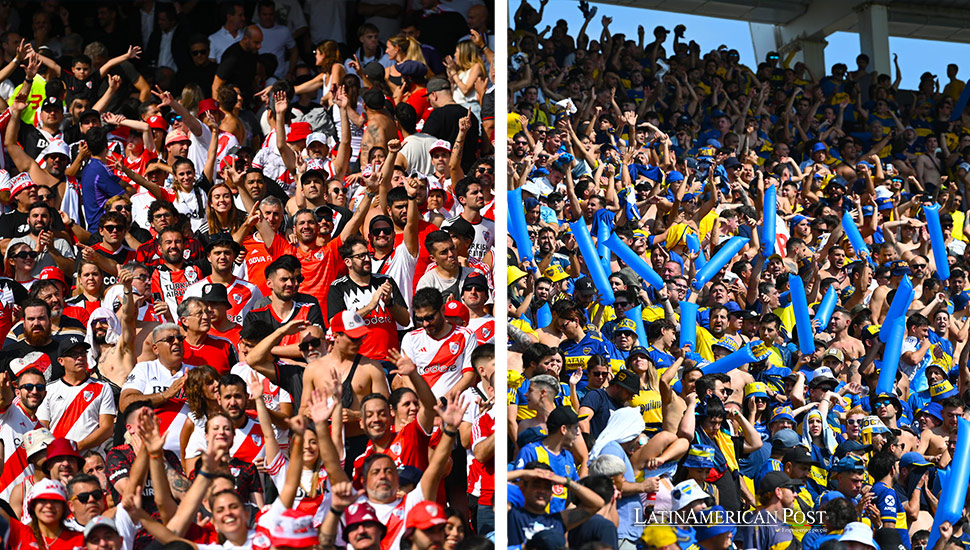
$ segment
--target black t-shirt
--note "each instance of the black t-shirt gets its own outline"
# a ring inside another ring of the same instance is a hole
[[[455,103],[435,108],[428,117],[423,128],[423,132],[454,144],[459,132],[459,120],[468,114],[468,109]],[[473,113],[471,116],[472,122],[463,145],[462,166],[466,171],[475,161],[479,142],[479,120]]]
[[[101,96],[95,97],[95,91],[100,88],[100,75],[99,71],[93,71],[87,80],[82,81],[76,78],[70,70],[62,70],[61,79],[64,83],[67,94],[67,98],[72,98],[79,95],[87,95],[91,100],[92,104],[98,100]]]
[[[57,338],[52,338],[51,342],[43,346],[33,346],[22,340],[16,341],[11,338],[7,338],[0,356],[0,365],[11,374],[10,366],[10,362],[15,359],[23,357],[32,352],[37,351],[41,352],[47,355],[50,360],[51,367],[49,373],[44,374],[49,376],[48,382],[60,379],[64,374],[64,369],[57,360],[60,356],[57,354],[59,342]]]
[[[226,82],[235,84],[239,87],[243,97],[248,97],[252,95],[252,88],[257,68],[258,54],[247,52],[241,47],[239,42],[229,47],[224,53],[221,61],[216,71],[216,75]]]
[[[28,234],[30,227],[28,223],[28,214],[18,210],[14,210],[0,216],[0,237],[8,239],[13,239],[21,237]]]
[[[602,387],[589,391],[581,401],[581,407],[587,407],[591,409],[594,415],[590,422],[590,432],[594,437],[599,435],[605,428],[613,411],[617,410],[618,406]]]
[[[495,92],[494,89],[485,94],[481,101],[481,117],[483,121],[488,120],[493,120],[495,117]]]
[[[108,75],[115,75],[121,77],[121,84],[119,89],[112,97],[108,104],[101,112],[117,112],[121,106],[135,91],[134,83],[142,76],[130,61],[124,61],[115,66],[109,71]],[[94,98],[100,98],[108,88],[109,80],[106,76],[100,83]]]
[[[108,487],[115,502],[119,502],[121,497],[115,486],[120,481],[128,478],[136,455],[131,445],[120,442],[122,444],[109,450],[106,457],[106,473],[108,480]],[[142,491],[142,508],[156,520],[160,518],[157,505],[154,500],[154,489],[152,484],[151,473],[149,472]],[[164,457],[166,464],[166,470],[171,470],[179,474],[185,475],[178,455],[171,451],[164,451]],[[144,528],[139,528],[134,543],[134,550],[140,550],[146,548],[155,540]]]
[[[274,331],[290,320],[298,319],[305,320],[309,323],[324,326],[324,321],[322,312],[319,304],[315,301],[312,303],[299,301],[299,294],[294,300],[294,304],[293,309],[289,318],[281,322],[273,311],[271,306],[268,302],[260,307],[256,307],[247,314],[243,324],[244,326],[254,320],[258,320],[268,323]]]

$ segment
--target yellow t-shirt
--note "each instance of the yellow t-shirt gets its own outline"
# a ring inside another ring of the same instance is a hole
[[[27,102],[27,106],[21,114],[21,119],[23,123],[33,125],[35,121],[35,113],[39,111],[43,102],[46,97],[46,80],[40,76],[36,76],[33,80]],[[16,97],[22,88],[23,84],[19,84],[7,102],[12,103],[14,98]]]

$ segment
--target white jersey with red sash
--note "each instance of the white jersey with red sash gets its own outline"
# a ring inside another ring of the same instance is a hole
[[[401,351],[415,362],[418,371],[431,388],[436,398],[440,398],[457,384],[465,372],[472,372],[471,353],[477,346],[477,337],[470,329],[460,326],[453,326],[452,331],[440,340],[433,339],[424,328],[415,330],[405,335],[401,344]]]
[[[251,463],[258,458],[265,458],[265,443],[260,425],[247,416],[245,425],[241,428],[235,428],[233,444],[230,450],[230,456],[238,459],[244,462]],[[185,450],[185,459],[193,459],[205,452],[207,445],[205,433],[198,429],[193,431]]]
[[[146,396],[164,391],[194,367],[183,363],[174,373],[157,360],[138,363],[129,375],[121,390],[133,389]],[[173,398],[156,408],[156,416],[159,420],[161,433],[166,437],[164,449],[177,453],[181,452],[179,439],[182,426],[188,418],[187,413],[189,408],[185,407],[184,388]]]
[[[48,385],[46,397],[37,411],[38,419],[48,425],[54,438],[65,438],[79,443],[99,428],[101,415],[117,416],[117,410],[112,393],[108,385],[88,379],[75,386],[70,385],[62,378]]]
[[[484,317],[471,319],[468,324],[467,328],[475,333],[478,345],[482,345],[488,343],[494,343],[495,329],[495,320],[491,315],[487,315]]]
[[[244,362],[238,362],[232,367],[230,372],[248,381],[254,373],[263,386],[263,400],[270,411],[281,412],[281,403],[293,403],[292,397],[288,392],[272,382],[266,377]],[[289,429],[281,429],[273,425],[279,447],[282,452],[288,451],[290,434]],[[255,409],[248,409],[246,413],[258,423],[258,416]]]
[[[314,526],[319,527],[331,505],[331,495],[328,474],[322,467],[317,472],[305,468],[301,474],[301,480],[295,496],[293,508],[314,515]],[[277,489],[283,489],[290,460],[281,451],[266,469]]]
[[[390,503],[385,504],[376,502],[364,496],[357,502],[368,502],[374,509],[378,519],[386,528],[386,533],[381,543],[381,550],[390,550],[399,548],[401,539],[405,530],[405,521],[408,513],[417,505],[426,499],[420,484],[402,499],[398,499]]]
[[[0,475],[0,500],[9,500],[11,491],[28,476],[32,475],[34,467],[28,464],[26,452],[22,445],[23,436],[28,432],[43,426],[38,420],[32,420],[17,397],[6,410],[0,413],[0,440],[4,445],[3,469]]]

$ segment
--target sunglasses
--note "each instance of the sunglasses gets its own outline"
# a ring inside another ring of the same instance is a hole
[[[36,390],[41,392],[46,391],[46,384],[43,383],[39,384],[20,384],[19,388],[28,392],[32,392],[32,391]]]
[[[877,408],[879,407],[886,406],[891,406],[893,403],[889,400],[881,400],[874,403],[873,406]]]
[[[488,174],[494,174],[494,170],[490,167],[478,167],[476,171],[477,173]]]
[[[370,233],[374,235],[379,235],[383,234],[388,235],[392,235],[394,232],[391,227],[382,226],[382,227],[373,228]]]
[[[605,377],[608,375],[608,371],[603,371],[595,372],[591,371],[587,373],[589,377]]]
[[[206,55],[209,51],[206,49],[199,49],[201,50],[197,50],[191,51],[191,55],[194,56]]]
[[[117,205],[112,209],[115,211],[122,211],[122,210],[130,212],[132,211],[132,206],[130,205]]]
[[[74,496],[72,500],[76,500],[82,503],[88,503],[94,501],[98,501],[102,499],[105,495],[104,491],[99,489],[94,491],[86,492],[81,492]]]
[[[30,250],[26,251],[22,251],[15,254],[11,255],[11,258],[14,258],[23,260],[28,258],[32,259],[36,259],[39,254],[37,251]]]
[[[118,225],[106,225],[101,227],[107,232],[111,233],[115,232],[120,231],[122,230],[122,226]]]
[[[322,340],[319,338],[313,338],[299,343],[298,347],[302,353],[307,353],[309,350],[317,348],[321,345]]]
[[[162,339],[160,339],[156,342],[160,343],[164,343],[172,345],[176,342],[181,343],[185,341],[185,337],[181,335],[173,335]]]
[[[433,313],[433,314],[426,316],[422,317],[418,316],[415,316],[415,322],[417,323],[421,323],[432,322],[437,317],[438,313]]]
[[[364,260],[364,259],[369,257],[369,252],[361,252],[363,253],[353,254],[349,256],[349,259],[360,260]]]

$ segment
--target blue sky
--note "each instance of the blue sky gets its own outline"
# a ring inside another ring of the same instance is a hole
[[[602,28],[600,22],[602,15],[612,16],[611,32],[621,32],[636,40],[638,24],[646,28],[646,42],[652,41],[652,30],[657,24],[672,30],[678,24],[687,25],[686,39],[698,41],[704,53],[724,44],[739,51],[742,62],[752,67],[756,66],[749,25],[745,22],[602,4],[592,4],[598,6],[598,12],[588,31],[592,37],[597,38]],[[967,81],[970,75],[970,44],[963,44],[890,37],[890,51],[898,55],[903,77],[901,88],[915,89],[923,72],[928,71],[940,77],[942,87],[946,84],[946,65],[952,61],[962,66],[957,78]],[[827,71],[837,62],[845,63],[851,71],[856,67],[855,58],[860,51],[858,34],[839,32],[828,36],[825,56]],[[576,0],[550,0],[544,12],[544,20],[539,30],[561,18],[567,21],[572,36],[582,27],[583,19]],[[508,13],[511,18],[520,5],[518,0],[511,0]],[[666,43],[669,52],[674,39],[671,32]],[[538,0],[530,0],[533,6],[538,7]]]

